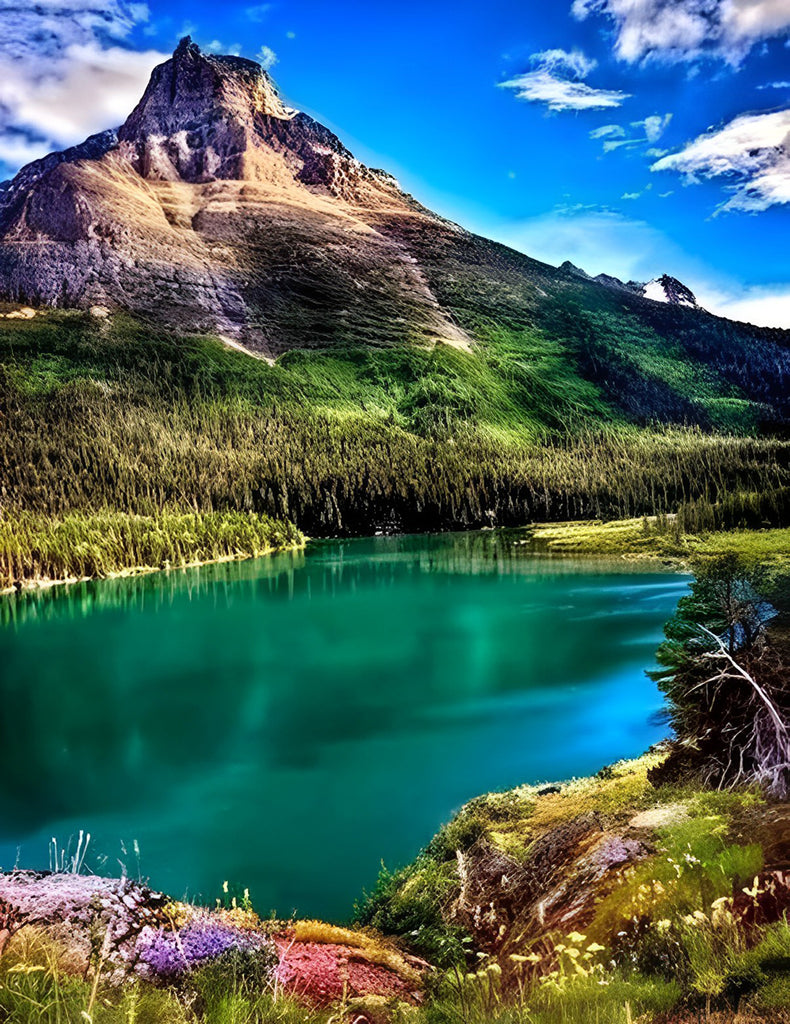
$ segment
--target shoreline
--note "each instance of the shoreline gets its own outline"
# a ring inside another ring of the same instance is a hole
[[[673,571],[687,573],[692,572],[695,559],[714,556],[738,548],[748,541],[766,547],[766,555],[775,554],[778,539],[782,539],[790,552],[790,529],[744,529],[711,531],[705,534],[679,534],[657,532],[658,516],[635,519],[603,521],[599,520],[564,521],[530,524],[520,527],[493,527],[502,531],[519,530],[527,535],[513,547],[525,547],[536,542],[541,548],[533,553],[559,557],[581,556],[596,559],[621,559],[630,563],[638,562],[660,564]],[[270,546],[255,552],[234,553],[207,559],[195,559],[178,564],[130,566],[97,575],[23,578],[0,590],[0,597],[83,582],[128,578],[160,572],[197,568],[214,564],[250,560],[290,551],[304,550],[310,540],[334,538],[312,538],[302,535],[301,540],[282,546]],[[674,517],[667,517],[671,525]]]
[[[75,577],[53,578],[38,577],[17,581],[9,587],[0,589],[0,597],[10,596],[33,591],[44,591],[56,587],[89,582],[97,582],[141,576],[165,572],[185,570],[223,563],[246,561],[304,549],[311,538],[305,537],[301,542],[281,547],[269,547],[258,552],[233,555],[226,555],[204,560],[195,560],[175,565],[155,566],[135,566],[99,575]]]

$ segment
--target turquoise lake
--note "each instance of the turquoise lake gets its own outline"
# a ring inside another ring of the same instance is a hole
[[[0,600],[0,745],[5,766],[0,791],[0,867],[48,867],[51,837],[62,847],[82,829],[93,835],[86,864],[101,872],[138,874],[175,896],[215,898],[224,882],[249,888],[257,911],[344,919],[363,889],[373,886],[382,861],[392,868],[409,861],[461,804],[484,791],[594,772],[616,758],[637,755],[668,732],[657,687],[648,677],[665,622],[688,587],[688,577],[620,562],[596,562],[535,555],[504,532],[313,542],[304,552],[121,580],[85,583]]]

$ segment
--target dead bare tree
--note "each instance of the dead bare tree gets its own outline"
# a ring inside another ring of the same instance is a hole
[[[715,649],[701,654],[702,661],[715,668],[715,673],[690,689],[689,693],[710,687],[709,706],[712,711],[716,705],[730,705],[737,714],[722,724],[721,735],[725,743],[715,773],[719,786],[758,782],[773,796],[786,800],[790,789],[790,732],[785,711],[769,691],[736,658],[721,638],[704,626],[700,626],[700,633],[715,643]],[[733,689],[733,683],[739,690],[737,703],[729,701],[722,688]]]

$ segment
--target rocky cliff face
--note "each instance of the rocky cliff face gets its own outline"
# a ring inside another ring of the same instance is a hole
[[[365,168],[324,126],[284,105],[269,77],[257,64],[240,58],[206,55],[189,38],[182,40],[172,58],[155,69],[143,98],[122,127],[28,166],[0,191],[0,297],[28,303],[73,306],[103,305],[155,318],[158,323],[190,330],[218,332],[268,356],[295,346],[322,346],[336,341],[384,344],[406,341],[445,342],[466,347],[469,341],[440,306],[415,259],[393,230],[382,229],[387,218],[415,220],[453,231],[401,192],[392,176]]]

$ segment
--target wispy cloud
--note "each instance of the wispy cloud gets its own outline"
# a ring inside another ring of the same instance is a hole
[[[672,118],[672,113],[661,115],[651,115],[643,119],[630,122],[628,132],[624,126],[613,124],[605,125],[590,132],[590,138],[602,141],[604,152],[610,152],[623,147],[631,149],[656,142],[663,134]],[[635,135],[633,129],[637,130]]]
[[[626,133],[624,128],[620,125],[616,124],[610,124],[599,127],[589,132],[590,139],[613,139],[625,137]]]
[[[629,97],[627,93],[591,87],[584,80],[597,66],[596,62],[578,50],[569,51],[554,49],[534,54],[531,59],[534,69],[500,84],[500,88],[512,89],[518,99],[545,104],[550,110],[558,111],[617,108]]]
[[[273,3],[262,3],[256,5],[250,6],[245,9],[245,14],[248,19],[254,22],[260,22],[264,20],[273,8]]]
[[[765,113],[740,115],[723,127],[699,136],[679,152],[666,155],[652,165],[651,171],[678,171],[690,182],[720,177],[729,183],[730,198],[720,206],[722,210],[761,211],[773,205],[790,203],[790,109]]]
[[[572,11],[577,18],[583,19],[593,14],[600,14],[609,18],[615,25],[615,53],[622,60],[632,62],[652,57],[672,61],[694,60],[703,55],[717,56],[734,64],[739,62],[757,41],[786,34],[790,29],[790,5],[784,0],[573,0]]]
[[[543,215],[513,224],[498,236],[502,241],[538,259],[557,265],[568,259],[592,275],[603,273],[613,274],[623,280],[648,280],[667,271],[682,277],[690,264],[684,253],[658,229],[642,220],[626,216],[611,208],[579,204],[557,208]]]
[[[722,277],[705,264],[688,254],[659,229],[643,220],[604,207],[577,205],[558,208],[535,218],[515,223],[497,233],[502,242],[556,266],[567,259],[594,276],[600,273],[613,274],[622,280],[648,281],[664,273],[671,273],[689,286],[703,307],[719,315],[760,325],[790,328],[790,287],[786,284],[767,284],[762,286],[744,287],[736,282]]]
[[[12,170],[54,148],[75,144],[91,133],[119,125],[140,97],[153,66],[166,56],[153,50],[142,52],[127,49],[122,43],[133,27],[148,18],[146,5],[125,0],[37,0],[36,4],[0,1],[0,159]]]

